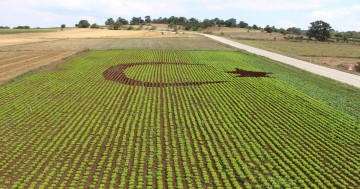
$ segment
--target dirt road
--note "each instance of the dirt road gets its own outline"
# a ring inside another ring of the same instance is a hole
[[[333,79],[337,81],[351,85],[360,88],[360,76],[355,75],[336,70],[329,68],[313,64],[309,62],[303,61],[285,56],[267,51],[256,48],[226,39],[225,38],[212,35],[204,34],[199,34],[201,35],[236,48],[244,50],[254,54],[262,56],[296,67],[307,71],[316,74]]]

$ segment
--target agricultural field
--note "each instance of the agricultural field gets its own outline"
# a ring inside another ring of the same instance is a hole
[[[311,42],[302,41],[304,42],[281,41],[267,40],[236,40],[244,44],[252,46],[273,52],[281,54],[302,60],[310,62],[335,69],[355,74],[360,74],[353,71],[349,71],[348,68],[350,64],[356,65],[360,60],[359,43],[350,42],[348,43],[333,43]]]
[[[55,32],[59,30],[55,29],[0,29],[0,35],[18,34],[23,33],[40,33]]]
[[[210,27],[203,30],[202,29],[202,33],[211,33],[215,35],[220,35],[234,39],[238,39],[255,40],[274,40],[275,37],[276,39],[277,40],[283,40],[284,35],[283,34],[274,32],[274,33],[261,32],[261,30],[257,30],[251,29],[242,28],[218,27]]]
[[[80,29],[66,29],[65,31],[48,33],[24,34],[8,35],[0,36],[0,84],[12,80],[20,75],[45,66],[62,62],[68,58],[88,50],[128,49],[164,49],[187,50],[234,50],[234,49],[207,39],[198,36],[186,34],[178,34],[144,31],[126,31],[122,30],[116,31],[112,30]]]
[[[290,40],[285,40],[283,34],[274,32],[272,33],[262,32],[259,30],[246,29],[242,28],[214,27],[210,27],[202,31],[204,33],[211,33],[215,35],[221,35],[225,37],[244,44],[276,53],[317,64],[349,73],[360,75],[356,70],[350,71],[348,69],[350,64],[356,65],[360,60],[359,42],[351,41],[347,43],[320,42],[303,40],[302,41]],[[297,36],[289,34],[285,36]]]
[[[274,65],[269,65],[269,60],[241,52],[225,51],[136,50],[99,50],[86,53],[62,64],[56,69],[44,72],[35,73],[11,83],[0,86],[0,188],[250,188],[360,188],[360,155],[360,123],[355,117],[307,94],[312,88],[299,89],[284,80],[292,80]],[[290,71],[296,78],[298,73]]]

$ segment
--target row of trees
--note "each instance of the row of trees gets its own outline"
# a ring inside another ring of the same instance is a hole
[[[317,20],[319,21],[311,22],[308,30],[307,31],[303,31],[299,28],[293,27],[286,30],[282,28],[278,29],[273,26],[271,28],[268,24],[264,29],[264,31],[269,32],[267,33],[278,32],[284,34],[291,34],[300,35],[304,34],[310,39],[314,38],[319,41],[325,41],[330,38],[331,34],[330,32],[332,28],[329,23],[323,22],[325,21]]]
[[[160,17],[157,19],[153,19],[149,16],[145,16],[144,19],[141,17],[134,17],[129,21],[128,21],[120,16],[116,21],[112,18],[108,18],[104,24],[111,29],[119,29],[123,25],[138,25],[155,23],[156,24],[168,24],[170,28],[175,28],[175,26],[182,26],[186,30],[191,30],[196,31],[200,29],[207,28],[213,26],[218,26],[235,27],[255,29],[262,29],[255,25],[251,26],[247,23],[243,21],[237,22],[237,20],[233,18],[227,20],[223,20],[218,18],[210,19],[199,20],[195,18],[188,19],[185,17],[178,17],[172,16],[168,18],[164,17]]]
[[[30,26],[16,26],[18,27],[14,27],[13,29],[30,29]],[[6,26],[0,26],[0,29],[10,29],[10,27]]]
[[[287,29],[281,28],[279,29],[274,26],[270,26],[268,25],[264,28],[259,27],[255,24],[251,26],[244,21],[237,22],[236,18],[231,18],[227,20],[223,20],[218,18],[210,19],[199,20],[193,17],[189,19],[185,17],[178,17],[172,16],[168,18],[164,17],[160,17],[157,19],[153,19],[149,16],[145,16],[144,19],[141,17],[134,17],[129,21],[124,18],[120,17],[115,21],[113,18],[109,18],[105,21],[105,25],[110,29],[116,30],[121,28],[121,26],[130,24],[131,25],[141,25],[154,23],[159,24],[168,24],[170,28],[178,29],[178,26],[180,26],[185,30],[190,30],[197,31],[213,26],[222,27],[222,26],[235,28],[233,27],[252,29],[259,30],[263,30],[269,33],[278,32],[284,34],[288,34],[301,35],[305,34],[309,39],[314,38],[320,41],[324,41],[330,38],[330,32],[331,28],[330,24],[320,20],[311,23],[308,32],[304,31],[299,28],[293,27]],[[99,28],[100,26],[96,24],[91,24],[86,20],[82,20],[75,26],[81,28]]]

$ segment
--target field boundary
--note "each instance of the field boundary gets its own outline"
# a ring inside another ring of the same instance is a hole
[[[269,58],[276,61],[296,67],[315,74],[330,78],[334,80],[354,86],[360,89],[360,76],[355,75],[347,73],[333,69],[318,65],[313,64],[309,62],[304,61],[282,55],[257,48],[242,44],[225,38],[212,35],[204,34],[200,33],[197,35],[201,35],[211,39],[231,46],[240,49],[244,50],[251,53]]]

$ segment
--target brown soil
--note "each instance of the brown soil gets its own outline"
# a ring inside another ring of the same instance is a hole
[[[117,66],[110,67],[110,68],[103,73],[105,79],[117,82],[126,85],[140,86],[149,87],[161,87],[182,86],[194,86],[208,84],[222,83],[226,81],[216,81],[194,82],[176,82],[172,83],[152,82],[147,82],[135,80],[127,77],[125,74],[126,69],[135,66],[151,64],[173,64],[185,66],[197,65],[198,66],[199,64],[176,63],[157,62],[144,62],[140,63],[136,63],[124,64]]]
[[[227,73],[237,74],[238,76],[236,77],[269,77],[268,74],[273,74],[271,73],[265,72],[261,72],[249,71],[237,68],[235,68],[235,71],[228,71]]]

